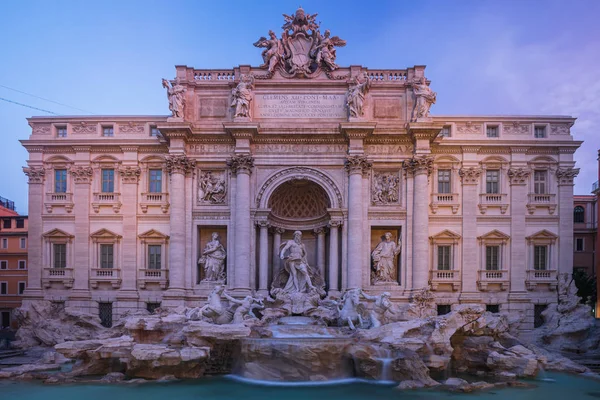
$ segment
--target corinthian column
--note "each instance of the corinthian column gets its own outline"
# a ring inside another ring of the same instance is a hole
[[[465,303],[474,302],[479,302],[480,295],[477,288],[478,274],[480,267],[477,260],[478,249],[477,240],[477,213],[478,195],[477,190],[480,177],[482,173],[482,169],[477,167],[464,167],[459,170],[459,175],[462,181],[462,210],[463,214],[462,223],[462,261],[461,265],[462,271],[462,291],[460,300]]]
[[[573,195],[574,178],[579,174],[579,168],[559,168],[556,172],[558,184],[559,231],[559,238],[558,273],[567,273],[571,275],[573,271]]]
[[[43,267],[42,262],[42,253],[43,251],[41,237],[42,239],[42,208],[44,203],[43,194],[45,172],[44,168],[40,166],[25,168],[23,170],[28,177],[29,189],[29,202],[28,213],[29,221],[36,221],[28,226],[28,234],[30,239],[28,242],[28,278],[27,287],[24,294],[26,299],[38,299],[42,297],[41,283]]]
[[[259,290],[264,291],[268,291],[268,257],[269,253],[268,242],[268,231],[269,225],[267,221],[258,221],[257,224],[259,228],[260,232],[259,237]]]
[[[177,154],[166,156],[166,163],[167,170],[170,176],[170,243],[168,255],[169,257],[169,291],[184,291],[185,285],[185,231],[186,221],[185,202],[186,198],[185,189],[185,176],[193,171],[195,167],[195,161],[188,158],[185,155]]]
[[[273,229],[273,238],[272,261],[272,272],[274,277],[279,272],[280,266],[280,258],[279,249],[281,245],[281,239],[282,235],[286,231],[282,228],[277,228],[277,227]]]
[[[325,254],[326,256],[325,247],[325,228],[322,227],[314,229],[314,233],[317,239],[317,265],[320,275],[325,279]]]
[[[412,263],[412,289],[420,289],[428,286],[429,266],[429,253],[428,204],[429,195],[428,190],[428,177],[431,173],[433,166],[433,158],[426,156],[416,156],[411,159],[404,161],[403,166],[407,171],[413,175],[413,201],[412,254],[413,258]]]
[[[347,289],[360,288],[361,286],[363,251],[362,253],[363,241],[363,211],[362,186],[363,174],[366,174],[373,165],[365,156],[359,155],[354,155],[347,158],[345,167],[349,175],[348,200],[347,261]]]
[[[254,165],[254,159],[248,154],[237,154],[226,162],[236,176],[235,215],[235,240],[234,247],[235,251],[234,266],[235,271],[234,276],[234,289],[250,290],[250,240],[251,236],[250,211],[250,177],[251,171]]]
[[[328,285],[330,294],[339,290],[338,282],[339,280],[339,274],[338,272],[339,268],[338,253],[339,249],[338,244],[338,229],[340,225],[340,221],[335,220],[331,220],[329,224],[330,232],[330,239],[329,246],[330,244],[329,257],[329,270],[328,268],[329,276],[328,275],[329,280]]]

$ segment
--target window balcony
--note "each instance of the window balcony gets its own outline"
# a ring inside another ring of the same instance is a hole
[[[54,207],[64,207],[67,212],[70,213],[72,212],[74,206],[73,199],[73,193],[60,192],[58,193],[46,193],[46,196],[44,205],[48,213],[52,213]]]
[[[478,273],[479,274],[477,283],[480,290],[483,291],[487,291],[490,284],[491,285],[499,285],[502,291],[508,290],[509,284],[510,283],[509,279],[508,270],[479,270]]]
[[[440,285],[451,285],[453,291],[460,290],[461,280],[460,271],[456,270],[431,270],[430,273],[430,280],[431,290],[437,291]]]
[[[168,270],[164,269],[140,269],[138,275],[138,281],[140,289],[145,289],[147,284],[158,284],[161,289],[166,289],[168,282]]]
[[[526,286],[528,290],[535,290],[538,284],[548,285],[550,290],[556,290],[558,281],[557,280],[557,270],[530,270],[532,269],[528,270],[527,269]]]
[[[99,213],[100,207],[103,206],[107,206],[112,207],[114,212],[117,213],[119,212],[122,205],[120,201],[120,193],[115,193],[111,192],[109,193],[101,192],[99,193],[94,193],[93,198],[92,207],[95,213]]]
[[[549,214],[553,215],[557,207],[556,198],[556,194],[539,194],[529,193],[527,207],[529,214],[533,214],[536,208],[548,208]]]
[[[488,208],[492,207],[496,207],[500,208],[501,213],[504,214],[508,208],[509,204],[507,198],[508,198],[507,194],[485,193],[480,194],[479,207],[481,213],[485,214]]]
[[[459,200],[459,195],[455,193],[432,193],[431,196],[431,200],[430,207],[433,214],[436,214],[439,207],[452,207],[452,213],[455,214],[457,213],[460,205]]]
[[[43,271],[42,283],[45,288],[50,288],[52,285],[52,283],[62,283],[65,288],[72,288],[74,281],[73,268],[44,268]]]
[[[168,199],[168,193],[142,193],[142,200],[140,203],[141,208],[143,213],[147,213],[149,207],[155,206],[160,207],[163,213],[167,213],[170,205]]]
[[[93,289],[98,288],[99,284],[104,282],[111,284],[112,288],[116,289],[120,288],[122,279],[121,278],[121,270],[118,268],[95,268],[91,269],[90,280],[90,284]]]

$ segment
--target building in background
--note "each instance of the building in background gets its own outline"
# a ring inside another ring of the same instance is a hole
[[[28,217],[20,215],[15,211],[14,202],[0,197],[0,328],[12,327],[16,328],[12,316],[12,312],[15,308],[20,307],[23,293],[27,285],[28,257]]]
[[[592,192],[596,199],[596,212],[595,219],[596,227],[598,227],[600,223],[600,214],[598,208],[598,204],[600,204],[600,150],[598,150],[598,180],[593,184],[592,188]],[[595,308],[595,312],[596,318],[600,318],[600,258],[596,255],[595,264],[595,271],[597,290],[596,289],[597,297]],[[595,248],[600,250],[600,235],[596,234],[596,243]]]
[[[596,275],[596,258],[597,224],[597,200],[596,195],[574,195],[574,209],[573,213],[574,229],[574,241],[573,249],[574,253],[573,264],[573,272],[584,272],[587,276],[592,277]]]

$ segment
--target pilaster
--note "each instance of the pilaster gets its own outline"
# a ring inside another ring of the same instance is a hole
[[[137,290],[137,222],[138,184],[141,173],[141,169],[137,164],[137,148],[128,149],[123,158],[132,165],[123,165],[118,172],[121,179],[122,206],[121,211],[123,216],[122,225],[123,229],[122,252],[122,258],[123,262],[120,266],[122,279],[121,289],[118,297],[120,301],[136,301],[138,297]]]
[[[557,169],[556,174],[558,185],[559,230],[558,235],[560,239],[558,243],[559,248],[558,265],[558,273],[565,273],[572,274],[573,270],[573,197],[574,178],[579,174],[579,168],[561,167]]]
[[[44,267],[42,264],[42,236],[43,232],[42,215],[44,195],[43,191],[45,176],[45,169],[40,166],[33,166],[22,169],[28,178],[29,190],[28,217],[30,221],[37,221],[28,225],[28,270],[27,287],[24,294],[25,298],[29,300],[35,300],[43,298],[41,285],[42,273]]]
[[[510,270],[510,292],[515,293],[526,292],[525,286],[526,275],[528,267],[526,263],[527,258],[526,231],[526,221],[527,187],[528,179],[532,171],[523,166],[519,166],[510,168],[507,173],[509,179],[510,189],[510,211],[511,215],[510,248],[510,262],[507,266]]]
[[[89,164],[89,148],[78,149],[76,156],[77,164],[69,170],[74,184],[73,197],[74,195],[74,209],[73,213],[75,221],[73,248],[74,261],[73,270],[74,281],[73,292],[69,300],[78,302],[87,300],[90,296],[89,289],[89,274],[91,264],[89,256],[90,238],[89,216],[91,200],[90,196],[93,171]]]

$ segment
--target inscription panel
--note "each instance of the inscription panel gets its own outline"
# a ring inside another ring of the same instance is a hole
[[[345,101],[346,96],[343,94],[255,94],[255,102],[254,118],[306,119],[307,118],[313,119],[317,118],[322,119],[345,119],[347,116]]]

